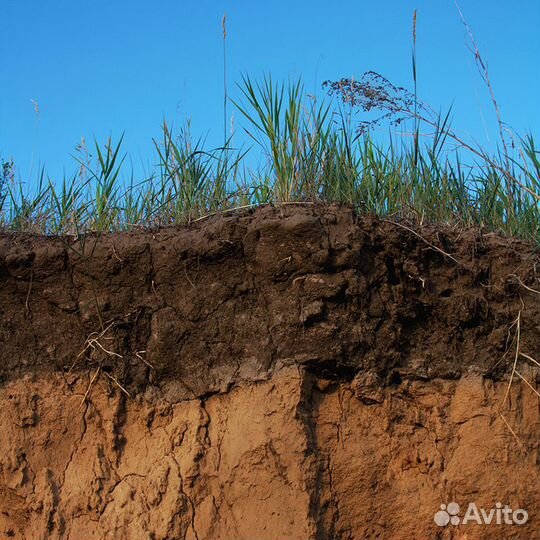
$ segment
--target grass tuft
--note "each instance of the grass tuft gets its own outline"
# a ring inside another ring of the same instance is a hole
[[[84,148],[76,158],[78,170],[56,183],[42,169],[37,180],[28,185],[18,178],[14,163],[3,161],[0,170],[0,227],[4,230],[54,235],[126,230],[136,226],[150,227],[193,222],[200,217],[236,208],[270,203],[313,202],[335,202],[353,205],[359,212],[436,223],[455,223],[465,226],[478,226],[540,242],[540,156],[532,134],[514,140],[512,154],[507,145],[495,155],[464,139],[451,128],[451,111],[438,114],[405,89],[396,87],[380,75],[369,71],[358,81],[346,79],[324,83],[329,96],[321,101],[305,94],[301,81],[281,85],[268,77],[258,84],[246,76],[239,85],[241,99],[234,104],[246,123],[246,132],[254,144],[247,150],[234,149],[229,138],[221,148],[208,149],[203,139],[193,139],[189,123],[176,132],[164,122],[160,140],[153,141],[159,165],[145,178],[137,182],[127,168],[122,138],[100,145],[96,140],[93,158]],[[373,131],[385,122],[392,130],[383,142],[374,140]],[[260,166],[252,170],[254,152],[258,152]],[[407,137],[406,125],[412,125],[412,137]],[[413,50],[414,74],[417,64]]]

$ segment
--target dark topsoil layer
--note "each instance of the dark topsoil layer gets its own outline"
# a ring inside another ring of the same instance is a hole
[[[175,381],[178,398],[200,396],[226,389],[238,381],[262,379],[281,365],[295,363],[327,379],[351,379],[360,371],[371,370],[379,384],[394,384],[405,378],[453,378],[472,370],[497,379],[508,372],[513,362],[517,325],[512,323],[519,317],[521,350],[534,357],[540,357],[540,296],[527,288],[539,289],[539,257],[532,244],[474,230],[426,227],[356,216],[350,208],[288,205],[277,208],[270,207],[205,219],[187,227],[86,237],[84,242],[70,238],[48,238],[3,234],[0,239],[0,380],[46,370],[102,370],[132,392],[152,383]]]

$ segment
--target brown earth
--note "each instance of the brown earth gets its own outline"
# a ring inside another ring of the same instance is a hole
[[[539,256],[528,243],[474,230],[422,227],[357,216],[349,208],[290,205],[206,219],[180,229],[93,236],[82,239],[0,235],[0,509],[0,538],[229,539],[283,539],[540,538],[540,398],[535,392],[540,382],[540,335]],[[433,514],[452,501],[461,504],[461,518],[470,501],[489,512],[498,502],[529,512],[525,525],[470,524],[436,526]]]

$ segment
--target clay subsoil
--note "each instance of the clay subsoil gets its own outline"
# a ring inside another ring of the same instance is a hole
[[[250,539],[540,539],[540,365],[540,257],[532,244],[477,230],[423,226],[357,216],[352,209],[338,206],[286,205],[205,218],[186,227],[74,238],[50,238],[3,234],[0,239],[0,539]],[[449,502],[458,502],[462,519],[470,502],[489,512],[499,504],[528,511],[526,523],[468,523],[437,525],[433,515]]]

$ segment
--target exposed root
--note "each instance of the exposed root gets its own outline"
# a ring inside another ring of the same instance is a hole
[[[520,377],[523,382],[525,382],[528,387],[540,398],[540,392],[539,392],[533,387],[531,383],[524,378],[519,371],[516,370],[516,374]]]
[[[540,393],[517,369],[518,360],[520,357],[524,357],[540,367],[540,363],[530,356],[520,351],[521,343],[521,309],[516,318],[508,330],[510,331],[512,327],[516,326],[515,337],[516,344],[515,349],[514,360],[510,377],[503,400],[501,404],[499,413],[506,426],[514,437],[523,451],[528,455],[528,452],[502,413],[503,408],[508,399],[512,384],[515,376],[519,377],[540,399]]]
[[[122,263],[125,262],[124,259],[123,259],[117,254],[114,243],[112,243],[112,248],[113,254],[118,261]]]
[[[397,222],[388,220],[382,220],[404,229],[410,232],[416,236],[430,247],[445,257],[451,260],[460,266],[466,268],[466,266],[450,254],[446,252],[429,241],[411,228]]]
[[[520,355],[524,357],[533,363],[540,367],[540,362],[539,362],[529,355],[524,353],[520,351]]]
[[[501,405],[501,411],[504,406],[507,400],[515,374],[517,366],[518,359],[520,355],[521,324],[521,310],[520,310],[517,317],[511,326],[516,326],[516,346],[514,360],[512,370],[509,381],[502,404]]]
[[[29,301],[32,289],[33,281],[33,268],[32,271],[30,275],[30,281],[27,293],[25,300],[25,313],[27,318],[31,318],[31,312],[29,304]]]
[[[81,401],[80,407],[82,407],[85,403],[97,378],[99,376],[101,369],[101,364],[97,369],[89,384],[83,397]]]
[[[508,277],[514,277],[520,285],[528,291],[540,295],[540,291],[533,289],[524,284],[522,280],[515,274],[509,274]]]
[[[155,367],[150,363],[142,356],[141,355],[146,353],[145,349],[140,351],[136,351],[134,355],[146,365],[153,370],[155,370]]]
[[[94,351],[98,350],[110,357],[114,357],[123,360],[124,356],[105,347],[101,342],[102,339],[111,339],[104,336],[115,326],[116,321],[112,321],[100,332],[94,332],[89,335],[84,346],[69,369],[68,374],[72,371],[81,357],[90,351],[89,358],[92,359]],[[85,393],[81,405],[86,401],[90,393],[91,389],[100,373],[102,373],[107,377],[126,395],[131,398],[132,394],[121,384],[115,376],[102,369],[101,361]],[[146,360],[143,356],[146,352],[145,350],[135,351],[136,358],[143,362],[150,369],[155,370],[154,366]]]
[[[92,332],[88,337],[83,348],[77,356],[75,360],[67,372],[70,373],[73,369],[79,360],[90,348],[93,352],[97,348],[98,348],[110,356],[114,356],[121,359],[124,357],[116,352],[110,351],[103,346],[100,341],[112,327],[116,324],[114,320],[110,323],[100,332]]]
[[[500,413],[500,416],[503,421],[508,429],[515,439],[521,449],[524,453],[528,455],[529,453],[522,443],[519,438],[511,427],[506,419],[502,413]]]
[[[131,398],[132,397],[130,393],[121,385],[115,377],[105,371],[102,372],[117,385],[120,389],[123,392],[129,397]]]

